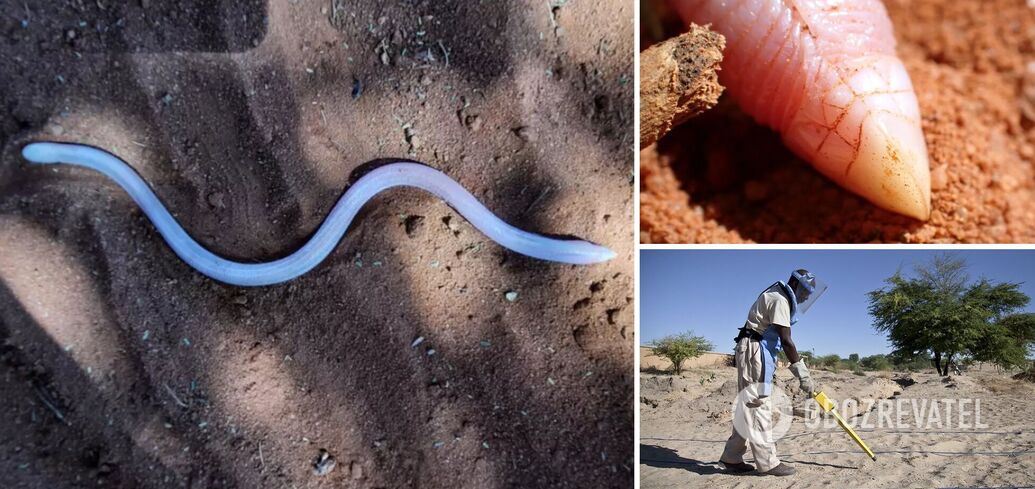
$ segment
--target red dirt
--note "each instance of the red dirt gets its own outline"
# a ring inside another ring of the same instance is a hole
[[[628,487],[632,480],[632,88],[632,5],[622,1],[572,2],[552,10],[539,1],[520,3],[327,1],[163,2],[156,0],[120,3],[71,0],[60,2],[0,2],[0,293],[0,487]],[[413,157],[451,174],[506,220],[527,230],[578,235],[615,248],[619,257],[605,265],[580,267],[551,264],[504,252],[432,196],[413,190],[392,191],[371,201],[331,258],[312,272],[285,285],[246,289],[213,283],[177,259],[122,190],[96,173],[65,167],[27,167],[17,154],[24,142],[41,139],[78,141],[113,150],[139,170],[192,235],[218,254],[245,260],[269,260],[291,252],[307,240],[360,165],[382,158]],[[324,448],[338,463],[328,475],[315,475],[311,466]]]
[[[963,2],[952,0],[886,0],[899,43],[898,52],[907,65],[919,99],[931,161],[933,213],[926,223],[883,211],[831,183],[785,149],[776,134],[754,123],[725,96],[718,108],[677,129],[653,147],[641,151],[641,241],[645,243],[714,242],[863,242],[954,243],[1035,242],[1035,63],[1035,11],[1022,0]]]

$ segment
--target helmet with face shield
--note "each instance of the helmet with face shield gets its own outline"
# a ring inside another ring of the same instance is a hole
[[[818,299],[827,290],[827,284],[805,269],[798,269],[793,272],[787,283],[788,287],[793,290],[797,304],[796,311],[799,314],[804,314]]]

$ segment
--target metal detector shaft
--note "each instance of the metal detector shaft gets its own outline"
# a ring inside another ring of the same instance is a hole
[[[822,409],[826,412],[832,413],[840,426],[866,453],[872,460],[877,461],[874,453],[851,427],[846,422],[837,411],[833,402],[823,392],[819,392],[814,397]]]

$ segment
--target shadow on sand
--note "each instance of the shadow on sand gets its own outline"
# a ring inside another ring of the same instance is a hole
[[[704,462],[697,460],[682,457],[674,450],[656,445],[650,445],[640,444],[640,463],[649,466],[659,468],[681,468],[700,475],[708,475],[725,473],[717,462]]]

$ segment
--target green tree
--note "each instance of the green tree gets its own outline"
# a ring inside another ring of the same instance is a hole
[[[973,361],[990,362],[1003,368],[1020,367],[1027,363],[1030,347],[1035,341],[1035,313],[1021,313],[1008,315],[984,326],[984,341],[980,342],[972,349]]]
[[[860,359],[860,358],[859,354],[855,353],[851,353],[848,358],[848,362],[855,364],[859,363]]]
[[[1028,350],[1035,340],[1035,326],[1030,316],[1012,313],[1028,304],[1029,298],[1019,290],[1019,284],[996,283],[983,279],[971,284],[966,273],[966,262],[950,253],[935,257],[930,264],[916,266],[914,277],[905,277],[900,270],[886,280],[886,287],[869,292],[869,314],[874,317],[876,330],[887,334],[894,349],[892,353],[896,364],[910,364],[917,358],[929,359],[940,375],[948,375],[951,364],[961,356],[993,362],[1007,368],[1021,365]]]
[[[677,375],[682,372],[682,364],[684,360],[697,357],[704,353],[713,349],[714,345],[703,337],[694,335],[692,331],[676,335],[671,335],[654,341],[650,345],[654,353],[668,359],[672,362],[674,371]]]
[[[887,356],[887,359],[890,363],[889,369],[904,371],[922,371],[932,366],[932,360],[928,354],[913,354],[906,352],[895,352]]]
[[[893,367],[891,362],[884,354],[878,354],[860,358],[860,365],[867,370],[889,370]]]
[[[819,366],[831,369],[832,370],[836,371],[840,368],[841,358],[836,354],[828,354],[816,358],[815,363]]]

